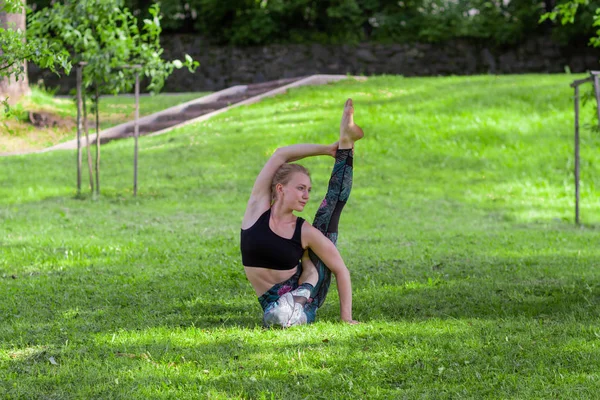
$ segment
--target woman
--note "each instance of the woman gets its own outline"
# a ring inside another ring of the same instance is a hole
[[[363,137],[363,130],[353,122],[354,110],[352,100],[348,99],[345,104],[340,129],[340,140],[332,145],[298,144],[277,149],[257,177],[243,218],[241,234],[241,252],[246,275],[257,295],[264,312],[263,321],[266,326],[277,325],[284,327],[313,322],[316,316],[316,311],[325,300],[332,271],[336,277],[340,302],[341,319],[350,323],[357,323],[352,318],[352,298],[350,274],[336,247],[338,224],[341,211],[349,196],[352,184],[353,154],[354,142]],[[336,159],[326,195],[317,212],[313,226],[304,223],[303,219],[294,215],[293,211],[302,211],[310,198],[311,182],[308,171],[302,166],[288,163],[307,157],[329,154]]]

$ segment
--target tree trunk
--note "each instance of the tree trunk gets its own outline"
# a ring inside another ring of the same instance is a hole
[[[96,89],[95,96],[95,111],[96,133],[96,161],[95,166],[96,188],[96,194],[99,198],[100,192],[100,146],[99,123],[99,89],[96,84],[95,91]]]
[[[23,75],[22,75],[17,82],[14,78],[8,78],[0,79],[0,100],[9,97],[9,103],[13,104],[23,95],[29,93],[29,85],[27,75],[27,64],[25,60],[23,63],[25,70]],[[4,28],[20,29],[25,33],[26,25],[25,6],[20,14],[8,14],[4,12],[0,12],[0,25]],[[0,4],[2,4],[3,0],[0,0]],[[23,0],[23,4],[25,5],[25,0]],[[0,48],[0,55],[2,51]]]
[[[77,77],[77,194],[80,195],[81,193],[81,180],[82,160],[82,156],[81,141],[83,121],[82,122],[83,112],[82,77],[82,66],[78,64],[76,73]]]
[[[83,100],[83,124],[85,132],[86,138],[87,157],[89,176],[90,186],[92,197],[94,194],[94,182],[93,169],[93,165],[90,147],[90,142],[88,125],[86,97],[84,95]]]
[[[552,12],[556,4],[556,0],[544,0],[545,10],[545,12]]]

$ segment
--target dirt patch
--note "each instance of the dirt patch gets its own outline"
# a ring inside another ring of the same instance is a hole
[[[29,117],[29,122],[34,126],[38,128],[61,128],[70,129],[75,126],[75,122],[70,118],[66,117],[62,117],[58,115],[49,112],[43,111],[31,111],[28,113]]]
[[[38,110],[27,112],[21,119],[9,118],[0,121],[0,155],[39,150],[59,143],[65,140],[73,137],[73,131],[76,126],[76,122],[72,117],[62,116],[51,112]]]

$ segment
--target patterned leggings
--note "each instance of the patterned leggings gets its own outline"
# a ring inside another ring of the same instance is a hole
[[[314,322],[317,309],[321,307],[326,298],[331,280],[331,272],[327,267],[310,249],[309,255],[318,272],[319,278],[317,283],[311,292],[311,297],[306,304],[298,309],[300,305],[294,303],[290,292],[298,288],[298,280],[302,271],[302,266],[300,265],[296,274],[288,280],[275,285],[258,299],[264,311],[263,322],[267,325],[280,324],[284,327],[288,326]],[[352,186],[353,172],[353,149],[343,149],[336,152],[336,158],[329,183],[327,192],[316,214],[313,225],[335,244],[337,244],[339,219],[344,206],[349,198]]]

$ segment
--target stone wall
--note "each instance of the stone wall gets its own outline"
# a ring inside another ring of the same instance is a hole
[[[186,52],[202,64],[194,75],[185,70],[176,70],[168,80],[163,91],[170,92],[199,91],[214,91],[238,84],[256,83],[284,78],[304,76],[315,74],[351,74],[362,75],[397,74],[408,76],[539,73],[563,73],[567,65],[573,73],[599,69],[600,51],[589,47],[584,43],[562,47],[547,37],[530,38],[520,45],[508,48],[489,48],[466,41],[457,40],[441,44],[361,44],[356,46],[344,45],[274,45],[245,48],[209,46],[201,38],[189,35],[164,36],[165,58],[182,58]],[[74,86],[74,76],[60,79],[31,65],[29,74],[30,82],[35,83],[41,78],[49,88],[60,86],[59,92],[64,93]]]

